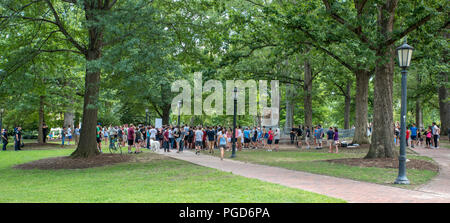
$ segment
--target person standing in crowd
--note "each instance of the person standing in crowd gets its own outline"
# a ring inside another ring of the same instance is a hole
[[[171,125],[166,129],[168,129],[169,139],[169,148],[172,149],[175,147],[173,145],[174,141],[173,132],[173,128]]]
[[[432,132],[431,128],[433,127],[430,126],[425,132],[424,134],[426,139],[426,146],[425,148],[431,149]]]
[[[127,134],[128,148],[128,153],[131,154],[132,152],[132,146],[134,146],[135,142],[135,134],[134,125],[132,124],[130,124],[130,128],[129,126]]]
[[[165,130],[163,127],[163,142],[164,152],[170,152],[170,147],[169,132],[169,128],[165,128]]]
[[[209,127],[209,130],[207,132],[207,136],[208,142],[207,142],[209,150],[209,153],[214,154],[214,147],[215,141],[214,143],[215,137],[215,132],[212,127]]]
[[[410,136],[411,132],[410,129],[407,129],[406,132],[406,147],[409,147],[409,142],[408,144]]]
[[[307,146],[307,149],[310,149],[310,145],[311,131],[309,127],[310,126],[306,126],[305,132],[306,130],[305,137],[305,142]]]
[[[206,129],[202,127],[201,129],[202,133],[202,150],[206,150],[206,145],[207,147],[206,142],[207,135],[206,133]]]
[[[202,146],[203,132],[199,126],[197,129],[197,131],[195,131],[195,147],[196,151],[195,154],[198,155],[200,154],[201,148]]]
[[[74,132],[74,139],[75,145],[78,145],[79,141],[80,133],[80,129],[77,127],[75,127]]]
[[[438,140],[439,140],[440,130],[438,126],[437,126],[435,122],[433,122],[432,130],[434,147],[436,149],[440,148],[439,147]]]
[[[19,151],[21,146],[22,133],[21,132],[21,127],[19,127],[21,126],[17,127],[14,133],[15,135],[14,140],[15,138],[15,151]]]
[[[267,130],[265,126],[263,126],[263,139],[264,137],[263,142],[263,148],[265,149],[268,144],[268,139],[269,135]]]
[[[109,136],[108,131],[106,127],[107,126],[103,127],[102,132],[103,137],[105,144],[106,147],[108,144],[108,140]]]
[[[134,153],[136,154],[140,153],[140,148],[142,144],[143,139],[142,136],[142,132],[140,130],[140,126],[136,126],[135,129],[134,133],[135,141],[135,151]]]
[[[322,149],[322,138],[324,134],[324,131],[321,125],[318,125],[318,134],[317,138],[318,137],[317,139],[319,147],[316,149]]]
[[[224,156],[224,152],[227,142],[227,137],[225,133],[223,133],[221,128],[219,128],[218,131],[217,136],[218,134],[218,142],[221,155],[221,160],[223,160]]]
[[[250,131],[248,127],[247,126],[243,132],[244,140],[244,149],[248,149],[249,148],[250,138]]]
[[[281,133],[279,128],[277,128],[275,129],[274,138],[273,136],[274,140],[275,148],[274,147],[275,151],[279,151],[279,142]]]
[[[47,136],[49,132],[49,131],[48,127],[45,122],[43,122],[43,128],[42,126],[43,136],[43,143],[46,143],[47,141]]]
[[[254,127],[254,129],[252,131],[252,145],[253,149],[258,149],[257,142],[258,132],[256,127]]]
[[[118,126],[117,133],[118,146],[120,150],[123,146],[124,147],[123,145],[124,141],[124,132],[122,126]]]
[[[97,124],[96,133],[96,137],[98,149],[101,154],[102,152],[101,146],[101,142],[102,134],[101,136],[102,131],[102,127],[101,127],[100,123]]]
[[[240,125],[237,130],[236,128],[236,131],[237,145],[238,151],[242,151],[242,141],[243,135],[242,130]]]
[[[271,152],[272,150],[272,144],[274,135],[274,131],[273,133],[272,128],[269,128],[269,131],[267,132],[268,136],[267,138],[267,142],[269,149],[267,150]]]
[[[418,130],[415,124],[412,124],[412,127],[410,128],[411,136],[411,147],[414,148],[414,147],[417,142],[416,143],[418,132]]]
[[[2,149],[4,151],[6,151],[6,149],[8,142],[8,138],[7,129],[2,129],[1,136],[3,146]]]
[[[183,152],[184,142],[183,143],[185,136],[185,128],[183,127],[179,129],[179,135],[177,139],[178,149],[177,153]]]
[[[62,127],[64,128],[61,130],[61,138],[62,142],[61,147],[64,147],[65,141],[66,135],[67,137],[67,132],[66,127]]]
[[[297,130],[293,127],[292,126],[290,133],[290,140],[291,144],[294,144],[295,137],[296,131]]]
[[[394,137],[395,145],[398,146],[399,146],[400,142],[400,129],[398,125],[397,124],[394,128],[394,135],[395,133]]]
[[[179,153],[179,145],[180,141],[179,138],[180,134],[179,132],[179,128],[177,125],[175,128],[174,126],[173,133],[174,141],[175,145],[175,149],[177,149],[177,153]]]
[[[70,145],[70,143],[72,139],[72,132],[71,125],[68,125],[67,132],[68,144],[66,145]]]
[[[327,136],[327,142],[329,146],[329,153],[332,153],[332,148],[334,140],[334,132],[332,127],[329,127],[329,130],[326,132]]]
[[[318,141],[318,126],[316,126],[314,130],[314,145],[316,149],[319,147],[317,146],[318,144],[317,139]]]
[[[339,137],[338,128],[335,127],[334,130],[334,142],[336,154],[338,153]],[[333,150],[329,151],[332,152],[332,151]]]
[[[303,129],[301,125],[300,124],[296,130],[297,138],[297,145],[295,145],[301,149],[302,147],[302,141]]]

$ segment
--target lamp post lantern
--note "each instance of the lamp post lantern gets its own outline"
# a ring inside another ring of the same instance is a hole
[[[178,102],[178,122],[177,125],[179,129],[180,126],[180,113],[182,102],[182,100],[181,100],[179,101]]]
[[[236,123],[237,105],[237,87],[234,87],[233,95],[234,103],[233,125],[232,146],[232,153],[231,158],[235,158],[236,156]]]
[[[406,43],[406,37],[403,45],[402,45],[396,49],[398,57],[399,67],[402,68],[401,75],[402,73],[401,88],[401,121],[400,144],[399,169],[398,176],[394,183],[397,184],[410,184],[410,183],[406,176],[406,127],[407,91],[407,69],[410,65],[412,54],[414,48],[410,46]]]

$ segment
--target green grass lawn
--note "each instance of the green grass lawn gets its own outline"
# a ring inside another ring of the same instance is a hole
[[[44,158],[69,155],[73,150],[73,146],[67,149],[37,150],[9,151],[0,151],[0,202],[68,202],[72,203],[83,202],[174,202],[272,202],[278,203],[345,202],[342,200],[258,180],[251,179],[169,158],[157,159],[146,162],[132,162],[86,169],[62,170],[22,170],[11,168],[15,165]],[[146,151],[139,156],[161,156]]]
[[[293,170],[308,172],[318,174],[350,179],[387,185],[392,185],[398,174],[398,169],[388,168],[366,167],[361,167],[325,162],[324,160],[332,159],[353,158],[361,158],[365,156],[368,150],[366,149],[341,150],[338,154],[332,153],[328,153],[328,147],[322,150],[288,149],[284,149],[279,152],[268,152],[264,150],[244,150],[237,153],[236,160],[264,165],[275,166]],[[437,175],[437,172],[428,170],[407,169],[407,176],[412,185],[395,185],[403,188],[412,189],[427,182]],[[419,156],[409,151],[407,154],[408,159],[419,159],[433,161],[430,157]],[[229,157],[232,152],[226,152],[224,157]],[[220,154],[217,149],[214,155],[219,156]],[[204,154],[208,154],[206,151]]]

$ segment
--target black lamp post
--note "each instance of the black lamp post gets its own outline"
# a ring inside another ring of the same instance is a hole
[[[236,156],[236,123],[237,105],[237,87],[235,87],[234,90],[233,94],[234,104],[234,109],[233,126],[232,144],[232,153],[231,158],[235,158]]]
[[[179,129],[180,126],[180,113],[182,102],[182,100],[181,100],[179,101],[178,102],[178,122],[177,125]]]
[[[402,68],[401,75],[402,73],[401,90],[401,121],[400,144],[399,169],[398,176],[394,183],[397,184],[410,184],[410,183],[406,176],[406,125],[407,93],[407,68],[409,67],[412,55],[414,49],[406,43],[406,37],[403,45],[397,48],[398,59],[400,68]]]
[[[146,121],[145,125],[148,126],[149,122],[148,124],[148,117],[149,109],[147,108],[145,109],[146,117]]]

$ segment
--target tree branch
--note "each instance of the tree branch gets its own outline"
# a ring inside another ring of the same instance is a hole
[[[428,15],[412,24],[407,28],[403,31],[398,34],[393,36],[384,42],[383,45],[390,45],[394,43],[405,36],[409,33],[415,30],[430,20],[433,16],[434,15],[430,13]],[[436,9],[438,12],[442,12],[443,8],[441,5],[440,7]],[[449,22],[445,23],[448,24],[448,23]]]
[[[59,30],[65,35],[69,42],[70,42],[81,52],[84,54],[86,54],[86,48],[82,46],[70,35],[64,27],[60,19],[58,14],[50,1],[51,0],[46,0],[46,1],[52,12],[54,16],[56,24],[59,28]]]

